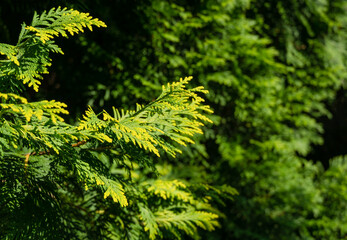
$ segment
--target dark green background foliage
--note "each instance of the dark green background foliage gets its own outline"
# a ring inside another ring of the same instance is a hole
[[[54,56],[54,63],[49,75],[45,79],[41,93],[47,98],[58,99],[68,104],[71,112],[79,117],[87,103],[96,108],[122,107],[133,106],[135,102],[150,101],[160,92],[162,84],[175,80],[180,76],[194,75],[194,85],[203,85],[210,91],[207,102],[215,111],[212,117],[214,124],[208,128],[195,146],[180,156],[179,162],[191,166],[195,173],[180,171],[181,165],[177,165],[177,175],[187,176],[192,173],[192,178],[203,178],[211,183],[231,185],[239,191],[239,195],[222,209],[226,216],[222,228],[205,236],[210,239],[341,239],[347,238],[347,163],[342,156],[329,162],[330,157],[347,153],[345,132],[347,122],[345,89],[347,56],[347,1],[343,0],[193,0],[162,1],[158,0],[134,1],[4,1],[0,4],[0,42],[15,43],[21,21],[29,21],[34,10],[41,11],[59,5],[71,7],[88,12],[106,22],[108,28],[60,42],[65,56]],[[194,168],[195,163],[204,166],[203,170]]]

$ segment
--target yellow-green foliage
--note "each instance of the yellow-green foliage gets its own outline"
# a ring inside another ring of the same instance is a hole
[[[180,231],[184,232],[188,235],[192,236],[196,236],[197,232],[197,226],[205,230],[212,231],[219,225],[217,220],[218,216],[217,214],[201,211],[190,210],[179,213],[167,209],[158,211],[153,213],[148,208],[140,207],[141,215],[140,219],[144,221],[145,226],[144,230],[149,232],[149,239],[156,239],[160,233],[159,229],[162,228],[172,232],[179,240],[181,238],[178,232]],[[176,229],[176,233],[174,229]]]
[[[193,236],[197,233],[197,226],[209,231],[213,231],[219,225],[217,221],[218,215],[211,213],[200,211],[189,211],[177,214],[173,211],[167,210],[162,210],[164,211],[159,211],[155,213],[155,218],[157,222],[165,228],[168,229],[172,228],[173,226],[178,228],[183,231],[187,234]]]
[[[1,45],[0,43],[0,53],[1,55],[5,55],[9,61],[14,63],[19,66],[19,62],[16,55],[18,54],[18,52],[16,48],[16,46],[14,46],[7,44],[2,43]]]
[[[158,179],[152,182],[145,182],[146,185],[148,185],[147,191],[156,195],[166,200],[171,198],[184,201],[184,202],[188,202],[192,203],[194,201],[193,196],[188,192],[183,190],[187,188],[187,187],[183,182],[176,180],[168,181],[167,179],[166,181]]]
[[[15,114],[15,113],[23,115],[28,122],[30,121],[33,116],[36,116],[40,121],[45,112],[46,113],[51,117],[53,123],[56,123],[57,119],[60,121],[64,121],[64,119],[60,116],[57,114],[68,114],[68,111],[64,108],[68,106],[67,105],[63,103],[53,100],[49,101],[45,100],[44,101],[32,103],[14,104],[0,103],[1,108],[5,110],[4,113],[5,112]],[[7,111],[4,109],[8,109],[10,111]]]
[[[159,157],[159,150],[160,148],[174,157],[177,152],[181,152],[178,148],[164,141],[163,136],[167,137],[180,144],[186,146],[186,143],[195,143],[191,138],[196,133],[202,133],[200,127],[203,126],[203,121],[212,122],[201,113],[201,111],[212,112],[208,106],[200,104],[204,101],[197,93],[208,93],[201,87],[190,89],[186,89],[186,85],[193,77],[187,77],[177,82],[163,86],[163,90],[160,96],[156,100],[145,106],[137,105],[136,110],[128,111],[113,109],[114,117],[105,111],[103,113],[103,120],[99,119],[91,108],[85,114],[78,127],[79,130],[87,129],[95,131],[103,132],[109,137],[126,143],[131,142],[139,147],[154,153]],[[105,138],[106,142],[109,139]]]
[[[44,43],[52,39],[56,36],[60,35],[64,37],[68,37],[68,33],[72,35],[85,31],[82,29],[88,27],[92,32],[92,26],[101,27],[106,27],[106,24],[96,18],[94,19],[87,13],[81,13],[76,10],[66,8],[62,9],[59,7],[56,9],[52,8],[48,13],[44,12],[39,16],[35,13],[31,26],[24,27],[25,29],[35,33],[35,37],[36,36]]]
[[[32,22],[30,26],[22,25],[22,28],[17,45],[4,44],[0,43],[0,54],[5,55],[9,59],[1,62],[5,63],[0,66],[0,77],[15,78],[13,79],[19,80],[31,87],[37,92],[42,78],[42,74],[48,73],[48,68],[51,64],[51,60],[48,56],[48,53],[52,51],[63,54],[63,51],[54,43],[53,38],[60,35],[64,37],[68,37],[68,33],[72,35],[82,32],[86,27],[92,30],[92,26],[101,27],[106,27],[106,24],[96,18],[94,19],[87,13],[81,13],[76,10],[58,7],[52,9],[48,12],[43,12],[40,16],[35,12]],[[19,88],[20,84],[16,87]]]
[[[182,232],[193,237],[198,235],[197,227],[210,231],[212,231],[220,225],[217,220],[222,214],[210,204],[212,199],[210,195],[213,192],[219,192],[218,195],[229,194],[228,190],[223,187],[215,188],[206,184],[198,184],[198,186],[194,186],[177,179],[167,180],[168,176],[162,175],[158,180],[149,179],[144,181],[140,181],[140,186],[145,198],[149,204],[146,207],[142,202],[137,205],[140,211],[139,219],[145,226],[144,230],[147,232],[150,239],[155,239],[161,236],[165,237],[165,233],[170,233],[178,239],[182,239]],[[205,190],[203,195],[197,196],[195,187]],[[232,195],[238,194],[234,188]],[[209,190],[213,188],[212,192]]]
[[[108,178],[96,171],[87,163],[82,161],[78,161],[77,168],[77,172],[82,181],[85,181],[85,190],[88,191],[88,185],[93,186],[101,186],[104,192],[104,198],[111,196],[114,202],[119,202],[119,204],[123,207],[127,207],[128,203],[127,199],[124,193],[124,190],[122,186],[118,181],[111,179]]]
[[[194,143],[193,135],[203,133],[201,129],[205,122],[212,122],[203,114],[212,112],[209,106],[203,104],[204,100],[201,96],[208,92],[202,87],[186,88],[192,77],[187,77],[162,87],[162,92],[157,99],[145,105],[137,105],[135,110],[119,110],[113,107],[113,116],[105,111],[98,114],[89,107],[82,119],[73,125],[64,122],[63,114],[68,114],[67,105],[56,100],[31,102],[19,95],[25,84],[37,91],[43,74],[48,72],[51,60],[48,55],[50,51],[62,53],[61,49],[51,40],[55,37],[83,32],[83,28],[102,27],[106,26],[101,20],[94,19],[87,14],[72,10],[57,8],[39,15],[35,14],[31,26],[23,25],[17,46],[0,44],[0,52],[8,58],[0,61],[0,162],[0,177],[1,189],[0,194],[1,216],[9,216],[3,221],[7,221],[5,230],[0,229],[5,238],[38,239],[49,239],[53,230],[62,240],[74,234],[80,238],[90,238],[89,234],[79,228],[98,218],[105,220],[99,227],[98,233],[105,237],[116,239],[150,239],[161,238],[167,232],[178,238],[185,235],[196,236],[198,227],[211,231],[217,226],[218,211],[210,204],[211,196],[209,187],[205,187],[202,194],[195,191],[192,186],[177,179],[167,180],[149,177],[141,171],[155,170],[155,163],[168,154],[174,157],[181,152],[178,145],[186,146],[190,143]],[[32,208],[38,208],[44,215],[32,218]],[[135,179],[124,173],[137,171]],[[82,216],[96,216],[86,221]],[[81,210],[83,214],[76,214],[76,209]],[[19,217],[27,213],[28,217]]]

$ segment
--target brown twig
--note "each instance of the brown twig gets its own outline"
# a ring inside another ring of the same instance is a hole
[[[77,147],[83,145],[87,143],[84,139],[83,141],[81,141],[71,145],[73,147]]]
[[[29,162],[29,158],[30,156],[39,155],[39,156],[42,155],[50,154],[53,153],[49,150],[45,151],[35,152],[25,154],[24,168],[26,172],[26,168],[27,169]],[[83,141],[78,142],[70,145],[73,147],[78,147],[87,143],[84,139]]]

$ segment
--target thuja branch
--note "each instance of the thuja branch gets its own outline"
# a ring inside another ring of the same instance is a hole
[[[34,152],[25,154],[24,167],[26,169],[27,169],[29,161],[29,157],[31,156],[35,156],[48,155],[53,154],[53,152],[49,150],[45,150],[47,151]],[[108,150],[114,148],[114,146],[104,146],[106,147],[89,148],[85,150],[94,151],[101,151]],[[88,142],[84,140],[70,145],[72,146],[70,147],[79,147],[86,144]]]
[[[45,151],[35,152],[25,154],[24,168],[26,169],[28,166],[29,161],[29,157],[31,156],[38,155],[36,156],[44,155],[48,155],[52,154],[52,151],[48,150]],[[87,143],[87,141],[83,140],[78,142],[70,145],[73,147],[78,147]]]
[[[138,115],[143,112],[149,108],[153,105],[161,101],[162,101],[169,96],[175,92],[179,92],[177,91],[172,91],[168,93],[161,97],[160,97],[153,101],[149,103],[141,109],[133,114],[132,117],[134,117]]]
[[[26,154],[27,155],[33,156],[34,155],[44,155],[51,154],[53,153],[49,150],[46,151],[34,152]],[[84,140],[70,145],[73,147],[78,147],[87,143],[88,142]]]

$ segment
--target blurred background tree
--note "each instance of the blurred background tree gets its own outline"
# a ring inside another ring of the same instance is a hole
[[[192,149],[184,151],[171,173],[177,176],[195,179],[204,179],[217,184],[228,184],[239,190],[239,196],[224,206],[225,218],[222,228],[205,236],[211,239],[340,239],[347,237],[347,212],[346,205],[347,195],[346,162],[343,157],[330,161],[332,157],[346,154],[347,131],[346,92],[345,88],[347,56],[347,1],[343,0],[188,0],[165,1],[161,0],[129,1],[123,0],[34,1],[23,0],[17,1],[3,0],[0,6],[0,42],[15,43],[21,22],[30,20],[33,10],[40,11],[61,5],[87,12],[104,20],[109,30],[90,33],[60,43],[66,56],[54,56],[55,64],[44,82],[41,93],[48,99],[57,99],[67,103],[72,117],[79,116],[87,108],[86,104],[107,109],[111,106],[122,107],[133,106],[135,102],[150,101],[161,91],[160,86],[181,76],[193,75],[195,84],[202,85],[209,89],[208,102],[214,109],[214,125],[205,130],[205,134]]]

